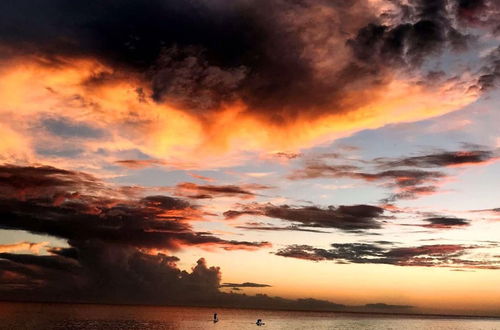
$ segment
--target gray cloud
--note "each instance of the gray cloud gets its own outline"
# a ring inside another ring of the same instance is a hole
[[[119,190],[108,187],[97,179],[84,173],[68,171],[50,167],[22,167],[6,165],[0,167],[0,228],[23,230],[38,234],[47,235],[72,240],[99,240],[112,243],[144,248],[177,249],[185,245],[213,245],[229,250],[235,248],[250,249],[270,246],[268,242],[252,242],[225,240],[208,233],[194,231],[189,223],[190,220],[199,220],[204,215],[195,206],[182,199],[166,196],[148,196],[141,199],[130,199],[120,195]]]
[[[46,130],[52,134],[65,138],[82,138],[86,139],[101,138],[105,136],[105,132],[98,128],[93,127],[88,124],[80,122],[74,122],[69,119],[61,117],[50,117],[42,120],[41,124]]]
[[[466,145],[464,150],[452,151],[440,151],[416,156],[393,158],[379,158],[361,162],[365,166],[375,168],[370,170],[358,166],[361,161],[349,159],[337,154],[333,157],[326,155],[320,155],[306,159],[304,166],[295,170],[287,177],[291,180],[297,180],[327,178],[346,178],[380,183],[385,187],[396,189],[394,193],[381,201],[385,203],[391,203],[400,199],[414,199],[424,195],[433,194],[438,191],[438,184],[449,176],[445,172],[436,169],[457,166],[466,166],[481,165],[499,159],[499,153],[497,149],[489,150],[473,145]],[[329,161],[333,158],[336,162],[341,160],[344,164],[333,164]]]
[[[500,269],[500,261],[493,257],[488,260],[475,260],[463,258],[468,251],[478,248],[478,246],[471,246],[454,244],[426,245],[411,247],[393,247],[389,248],[379,245],[364,243],[335,243],[331,245],[331,249],[316,248],[308,245],[291,245],[277,251],[275,255],[286,257],[315,261],[332,260],[338,263],[379,264],[385,264],[401,266],[439,267],[471,269]]]
[[[497,151],[489,150],[464,150],[462,151],[440,152],[418,156],[408,157],[404,157],[397,159],[378,158],[374,160],[380,166],[385,168],[406,167],[410,167],[427,168],[452,166],[481,164],[495,159],[499,156]]]
[[[296,223],[300,227],[335,228],[348,231],[371,229],[377,229],[382,226],[376,219],[383,215],[384,210],[380,207],[368,205],[342,205],[337,207],[331,206],[324,208],[314,206],[294,207],[286,205],[276,206],[272,204],[262,204],[254,203],[252,204],[242,205],[241,210],[231,210],[224,212],[224,216],[228,219],[232,219],[244,215],[256,215],[279,219]]]
[[[464,227],[469,226],[470,224],[469,220],[464,219],[460,218],[448,217],[435,217],[431,218],[428,218],[423,220],[428,223],[424,225],[422,227],[441,229],[446,229]]]

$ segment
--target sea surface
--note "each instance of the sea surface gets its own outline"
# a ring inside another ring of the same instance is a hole
[[[309,330],[320,329],[367,329],[376,330],[389,329],[398,330],[415,329],[456,330],[479,330],[500,329],[500,320],[493,319],[431,317],[341,313],[275,311],[228,309],[169,307],[96,305],[62,304],[14,303],[0,303],[0,329],[184,329],[233,330],[256,329],[305,329]],[[218,312],[220,321],[216,324],[212,322],[213,312]],[[266,324],[261,327],[256,326],[255,322],[260,317]]]

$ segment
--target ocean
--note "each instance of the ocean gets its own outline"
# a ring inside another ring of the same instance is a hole
[[[429,329],[442,330],[479,330],[500,329],[500,320],[494,319],[435,317],[341,313],[281,311],[179,307],[133,306],[65,304],[19,303],[11,303],[1,302],[0,307],[0,329],[139,329],[206,329],[213,330],[276,329],[290,330],[297,329],[313,330],[318,329],[339,329],[356,330],[360,329],[383,330]],[[220,321],[214,324],[212,320],[214,312],[218,313]],[[266,324],[259,328],[254,322],[260,318]]]

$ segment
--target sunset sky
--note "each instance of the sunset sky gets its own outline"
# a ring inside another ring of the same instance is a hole
[[[2,0],[0,10],[0,300],[207,305],[307,309],[329,309],[390,312],[471,314],[500,316],[500,89],[500,3],[495,0],[94,0]]]

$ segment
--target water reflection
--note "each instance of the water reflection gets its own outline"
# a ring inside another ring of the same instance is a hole
[[[362,314],[299,312],[226,309],[217,309],[219,322],[213,323],[214,310],[209,308],[154,307],[142,306],[75,305],[67,304],[36,304],[0,303],[0,329],[194,329],[241,330],[257,328],[255,321],[258,317],[266,321],[264,328],[289,330],[300,329],[344,329],[348,330],[369,329],[378,330],[396,329],[400,330],[413,329],[458,330],[487,330],[500,329],[500,320],[492,319],[482,319],[422,317],[405,317]]]

